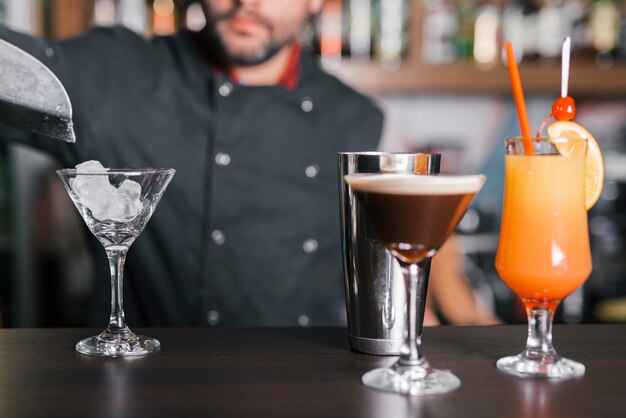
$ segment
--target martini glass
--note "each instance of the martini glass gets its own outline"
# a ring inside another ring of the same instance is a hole
[[[364,208],[368,219],[378,239],[398,260],[404,276],[407,294],[405,339],[400,351],[401,355],[397,362],[390,367],[372,370],[363,375],[362,382],[368,387],[391,392],[414,395],[423,395],[449,392],[460,386],[460,380],[448,370],[433,369],[422,355],[421,338],[429,272],[428,267],[430,259],[449,237],[467,209],[475,194],[480,190],[485,179],[483,175],[461,176],[439,176],[400,174],[356,174],[345,176],[345,180],[352,189]]]
[[[176,170],[170,169],[105,169],[94,171],[85,171],[73,169],[63,169],[57,171],[68,193],[90,230],[104,247],[108,257],[111,275],[111,312],[108,326],[101,334],[84,339],[75,346],[79,353],[92,356],[111,357],[140,356],[159,350],[160,342],[153,338],[134,334],[127,326],[123,308],[123,269],[128,249],[146,225]]]

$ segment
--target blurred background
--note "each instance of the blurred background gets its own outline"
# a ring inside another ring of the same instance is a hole
[[[600,202],[588,213],[595,271],[585,285],[563,303],[556,318],[561,322],[626,322],[626,102],[626,0],[326,0],[323,10],[301,33],[302,42],[314,48],[323,66],[353,87],[373,97],[385,111],[394,146],[417,151],[442,152],[444,172],[483,172],[489,179],[459,227],[467,273],[478,299],[508,323],[527,322],[521,305],[495,272],[494,263],[503,193],[504,138],[519,133],[506,70],[501,57],[502,38],[515,42],[532,128],[537,130],[560,91],[560,59],[562,39],[569,34],[573,41],[570,93],[577,101],[578,120],[594,134],[605,155],[606,184]],[[54,173],[58,165],[46,156],[24,147],[0,143],[0,326],[13,327],[85,326],[93,285],[92,261],[85,245],[87,231]],[[56,40],[82,33],[94,26],[123,25],[147,37],[173,34],[182,29],[201,30],[206,23],[200,5],[190,0],[0,0],[0,21],[14,29]]]

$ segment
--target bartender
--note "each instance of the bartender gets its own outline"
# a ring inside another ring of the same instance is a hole
[[[77,141],[71,145],[3,128],[2,137],[47,151],[68,168],[92,158],[109,167],[170,167],[178,170],[142,236],[132,245],[126,264],[124,293],[126,316],[133,326],[230,325],[262,326],[337,325],[346,321],[340,253],[337,169],[337,152],[374,150],[381,136],[384,116],[372,102],[320,69],[312,52],[300,46],[295,37],[301,25],[321,8],[322,0],[290,0],[288,6],[281,0],[203,0],[208,23],[203,33],[188,32],[147,40],[124,28],[96,29],[86,35],[62,41],[45,41],[0,28],[0,36],[36,56],[60,78],[72,100]],[[94,318],[99,321],[108,314],[110,293],[108,265],[100,244],[91,238],[96,265],[96,300]]]

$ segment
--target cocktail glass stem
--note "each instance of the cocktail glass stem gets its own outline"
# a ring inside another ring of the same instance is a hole
[[[422,333],[427,289],[428,275],[426,274],[430,264],[430,258],[419,263],[415,264],[400,262],[406,285],[406,320],[407,328],[404,333],[406,338],[401,348],[401,354],[397,364],[400,366],[422,366],[428,364],[423,358],[421,350],[421,337]]]
[[[111,311],[109,323],[106,332],[113,334],[126,334],[131,332],[127,326],[123,308],[123,272],[127,249],[107,249],[106,251],[109,263],[111,278]]]
[[[498,360],[496,365],[500,371],[520,377],[537,377],[559,379],[579,377],[585,374],[585,366],[579,363],[559,356],[552,343],[552,326],[554,314],[558,302],[551,302],[551,306],[526,306],[528,318],[528,333],[526,346],[523,352],[516,356],[505,357]]]
[[[108,258],[111,276],[111,312],[108,326],[103,332],[96,336],[85,339],[79,342],[76,347],[77,351],[89,355],[109,357],[134,356],[144,355],[159,349],[160,345],[158,340],[133,333],[127,326],[123,306],[123,271],[128,247],[111,247],[105,248]]]
[[[144,337],[140,337],[133,333],[127,326],[123,306],[123,279],[124,265],[128,247],[117,246],[105,248],[108,258],[111,277],[111,312],[108,326],[103,332],[99,334],[91,344],[96,346],[96,349],[109,356],[122,355],[132,355],[132,353],[145,353],[146,349],[154,350],[158,348],[158,341]]]
[[[527,308],[528,322],[528,334],[526,348],[523,355],[529,358],[549,362],[553,362],[557,360],[557,355],[552,343],[552,324],[554,315],[554,311],[547,307],[531,307]]]
[[[406,328],[404,334],[405,339],[401,348],[400,358],[390,368],[381,368],[370,371],[363,375],[362,381],[366,386],[382,390],[413,395],[423,395],[450,392],[460,386],[460,380],[447,370],[432,369],[427,361],[423,356],[421,349],[421,337],[422,333],[430,265],[430,257],[417,263],[406,263],[399,260],[405,280],[406,288]]]

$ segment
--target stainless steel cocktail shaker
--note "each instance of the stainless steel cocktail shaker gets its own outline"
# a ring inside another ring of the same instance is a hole
[[[377,355],[398,355],[404,338],[405,320],[404,310],[406,297],[402,273],[398,264],[390,253],[378,242],[366,219],[364,211],[344,180],[344,175],[362,173],[402,173],[431,175],[439,173],[440,163],[440,154],[432,154],[368,152],[356,153],[338,153],[341,218],[341,237],[349,334],[351,345],[354,350]]]

